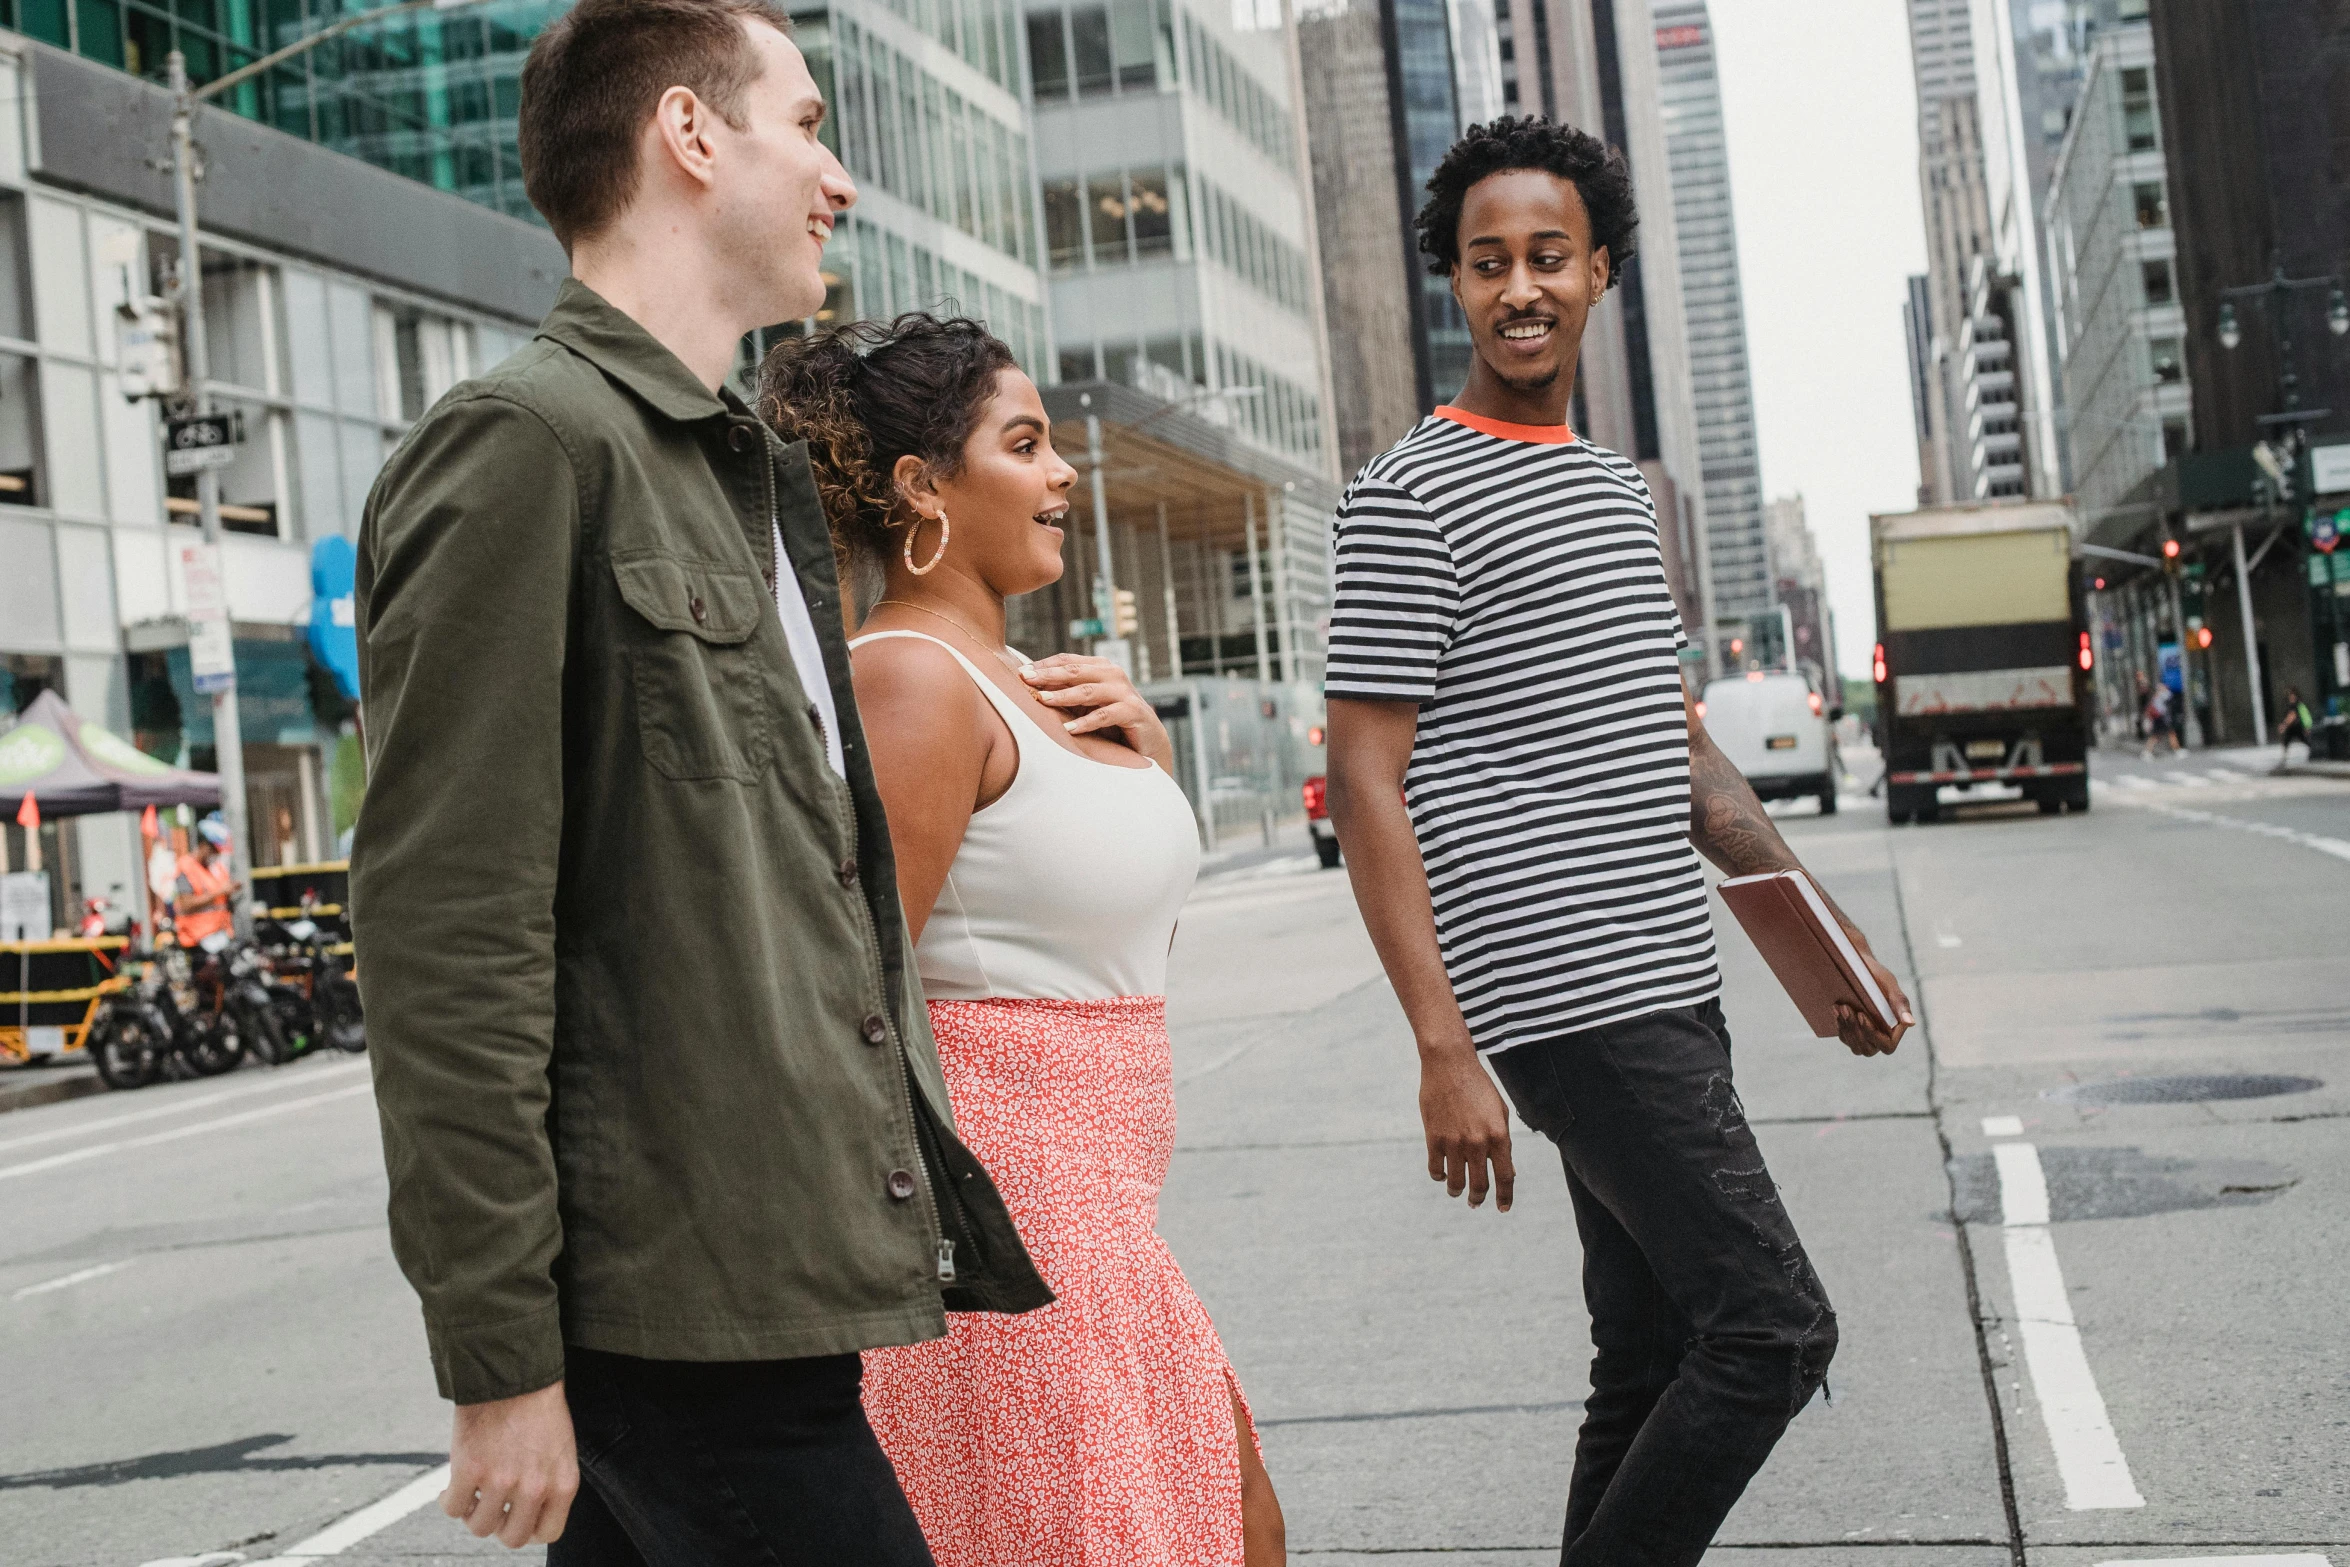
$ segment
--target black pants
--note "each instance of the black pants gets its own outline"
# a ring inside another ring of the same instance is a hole
[[[563,1537],[548,1550],[549,1567],[845,1567],[935,1567],[909,1504],[863,1413],[858,1355],[736,1363],[650,1361],[574,1348],[567,1350],[566,1385],[583,1479]]]
[[[1492,1063],[1523,1120],[1560,1147],[1584,1253],[1584,1282],[1594,1345],[1590,1393],[1571,1480],[1561,1558],[1565,1567],[1693,1567],[1791,1419],[1822,1383],[1836,1344],[1836,1319],[1769,1176],[1732,1084],[1728,1033],[1717,1001],[1500,1052]]]

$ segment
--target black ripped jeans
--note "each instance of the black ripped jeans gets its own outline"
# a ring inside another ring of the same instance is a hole
[[[1567,1502],[1562,1567],[1693,1567],[1791,1419],[1822,1384],[1836,1344],[1836,1319],[1771,1180],[1732,1084],[1728,1033],[1718,1001],[1499,1051],[1492,1064],[1522,1118],[1561,1150],[1584,1255],[1584,1283],[1596,1354]]]

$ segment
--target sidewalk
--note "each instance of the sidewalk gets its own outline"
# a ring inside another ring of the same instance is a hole
[[[0,1070],[0,1113],[47,1104],[105,1091],[105,1086],[88,1060],[78,1055],[69,1061],[32,1064]]]

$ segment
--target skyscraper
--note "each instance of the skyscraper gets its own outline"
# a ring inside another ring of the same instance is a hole
[[[1299,62],[1322,266],[1317,286],[1323,291],[1332,363],[1331,424],[1342,476],[1349,476],[1401,437],[1423,414],[1412,301],[1422,286],[1409,209],[1403,206],[1389,96],[1384,21],[1378,0],[1338,0],[1298,11]]]
[[[1681,292],[1701,476],[1704,524],[1716,624],[1737,627],[1772,608],[1772,581],[1761,510],[1761,482],[1723,117],[1713,38],[1705,0],[1660,0],[1653,10],[1665,145],[1669,154],[1673,226],[1679,250]],[[1650,225],[1661,217],[1651,205]]]
[[[1919,179],[1928,255],[1922,315],[1912,291],[1913,394],[1927,449],[1921,453],[1920,503],[1940,506],[1974,499],[1970,450],[1965,444],[1967,389],[1960,371],[1958,344],[1970,310],[1968,279],[1971,259],[1991,246],[1976,102],[1969,0],[1910,0],[1909,15],[1918,106]]]

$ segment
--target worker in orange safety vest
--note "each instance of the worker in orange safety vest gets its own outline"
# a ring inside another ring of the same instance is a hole
[[[174,903],[178,936],[183,947],[196,947],[211,935],[229,932],[233,926],[232,900],[241,887],[231,879],[221,856],[230,841],[226,826],[214,815],[199,821],[194,852],[180,855]]]

